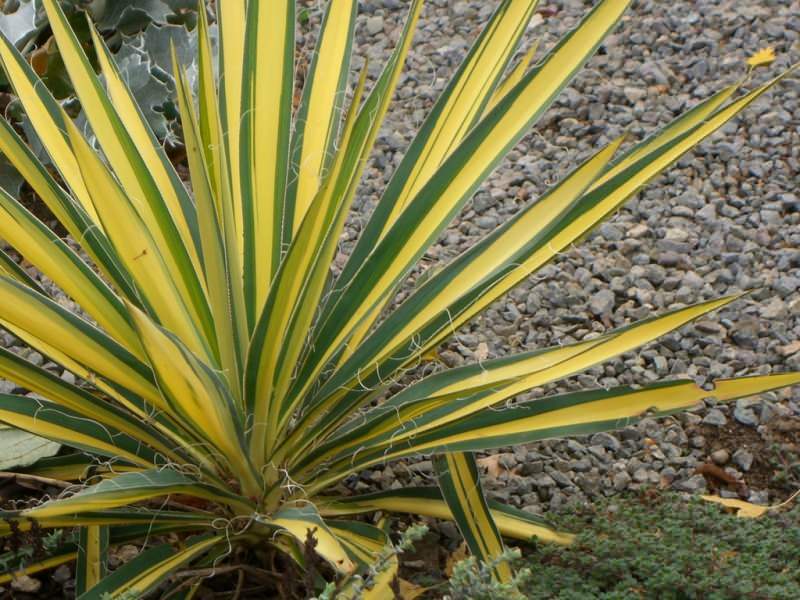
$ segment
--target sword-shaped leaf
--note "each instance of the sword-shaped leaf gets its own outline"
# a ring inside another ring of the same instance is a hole
[[[333,159],[339,124],[343,110],[345,93],[349,71],[353,35],[358,5],[355,0],[331,0],[326,8],[310,67],[306,75],[301,101],[295,119],[295,127],[291,141],[291,168],[285,200],[284,215],[284,240],[287,244],[299,229],[303,219],[327,176],[327,171]]]
[[[735,295],[702,303],[638,322],[594,339],[573,344],[490,361],[456,370],[452,375],[435,375],[411,386],[387,402],[385,407],[376,407],[359,426],[344,429],[341,436],[335,436],[327,443],[304,455],[299,464],[305,468],[318,465],[334,456],[350,454],[364,447],[389,445],[433,427],[433,422],[443,423],[451,412],[463,415],[490,407],[527,390],[559,380],[651,341],[705,314],[726,305],[741,296]],[[486,375],[477,375],[476,370],[484,370]]]
[[[289,171],[291,123],[294,82],[294,54],[295,2],[291,0],[274,0],[270,2],[252,2],[248,3],[244,69],[240,167],[244,236],[244,282],[248,321],[253,326],[266,300],[268,291],[281,259],[283,219],[292,219],[291,211],[284,215],[285,193]],[[309,139],[318,133],[313,126],[307,133]],[[327,36],[321,43],[326,45]]]
[[[107,564],[110,529],[104,525],[89,525],[80,528],[77,548],[78,548],[76,564],[75,587],[75,592],[78,597],[99,583],[107,574]]]
[[[135,334],[127,320],[123,303],[106,284],[73,250],[16,200],[0,188],[0,235],[32,264],[48,277],[73,299],[118,342],[140,359],[143,355]]]
[[[367,138],[353,139],[359,121],[356,117],[366,78],[365,70],[356,89],[346,121],[340,149],[332,166],[330,176],[309,208],[292,244],[276,275],[264,308],[260,316],[252,338],[246,373],[245,389],[253,401],[251,407],[255,419],[251,443],[251,456],[259,464],[270,454],[284,410],[281,403],[292,374],[292,368],[304,347],[306,339],[305,335],[316,313],[316,300],[322,292],[328,273],[330,258],[335,250],[339,227],[342,223],[355,189],[352,162],[360,160],[362,145]]]
[[[354,471],[388,460],[423,452],[473,451],[534,442],[539,440],[589,434],[617,429],[634,424],[646,416],[662,416],[692,407],[705,398],[713,397],[720,401],[729,401],[800,383],[800,372],[791,372],[772,375],[745,377],[719,380],[712,391],[704,389],[691,380],[666,381],[635,388],[623,386],[606,390],[589,390],[539,399],[501,410],[485,410],[461,419],[443,419],[443,425],[406,441],[394,442],[388,450],[383,448],[378,452],[366,451],[350,462]]]
[[[320,513],[326,518],[382,511],[393,513],[405,513],[449,520],[453,519],[452,512],[442,496],[441,490],[435,487],[410,487],[401,489],[327,500],[320,508]],[[542,518],[489,499],[488,504],[493,518],[501,534],[507,537],[528,542],[534,537],[540,540],[564,545],[572,543],[574,535],[557,531]]]
[[[177,494],[230,505],[246,514],[251,512],[253,507],[242,496],[223,488],[203,483],[169,468],[126,473],[82,489],[73,495],[48,501],[33,508],[20,511],[20,516],[41,520],[113,509],[148,500],[162,498]]]
[[[429,280],[406,302],[389,317],[339,368],[316,395],[324,400],[316,406],[311,404],[311,411],[304,419],[313,424],[316,417],[332,407],[338,414],[353,407],[340,401],[343,391],[357,379],[364,382],[381,363],[400,349],[410,356],[407,346],[410,338],[419,343],[417,332],[432,320],[447,312],[447,308],[469,289],[484,289],[497,279],[507,265],[517,264],[530,246],[533,232],[543,222],[576,201],[606,166],[621,142],[620,138],[599,152],[576,169],[555,186],[539,201],[517,215],[512,220],[448,266],[445,271]],[[385,377],[386,369],[380,368],[380,373]]]
[[[359,382],[369,389],[379,385],[378,372],[383,378],[428,351],[503,294],[547,263],[562,249],[577,240],[618,206],[656,173],[648,169],[656,163],[662,170],[692,146],[717,129],[781,78],[751,93],[727,109],[723,115],[709,123],[704,122],[736,90],[733,85],[684,114],[660,132],[628,151],[615,166],[608,168],[600,178],[611,187],[598,192],[596,181],[579,202],[559,203],[559,196],[551,193],[513,219],[505,226],[461,255],[449,265],[425,282],[415,294],[380,325],[350,365],[343,364],[317,395],[331,404],[335,401],[334,390],[348,385],[353,376],[352,364],[362,365],[357,372]],[[490,277],[473,286],[464,285],[446,305],[436,304],[435,299],[443,299],[438,292],[454,278],[460,282],[462,273],[469,277],[473,261],[491,259],[496,244],[507,240],[517,224],[532,218],[536,224],[521,241],[512,260],[496,262]],[[592,220],[582,222],[585,229],[557,246],[553,240],[570,225],[579,205],[590,211],[597,202],[604,205],[605,211],[595,210]],[[417,327],[394,354],[384,351],[396,332],[400,331],[419,314],[424,327]],[[383,359],[376,361],[376,349],[382,353]],[[628,186],[633,180],[637,187]],[[321,412],[323,405],[314,412]],[[374,366],[365,369],[365,364]]]
[[[50,402],[36,398],[5,394],[0,394],[0,421],[50,440],[102,456],[119,458],[140,466],[149,467],[159,462],[156,452],[142,444],[139,440],[109,426],[101,424],[92,419],[91,414],[82,414]]]
[[[338,284],[328,307],[315,332],[312,351],[299,377],[301,383],[296,393],[302,395],[309,389],[327,362],[361,322],[376,307],[382,305],[404,276],[500,161],[505,154],[528,130],[593,53],[605,35],[614,27],[629,2],[619,0],[604,0],[593,9],[575,30],[565,37],[538,68],[527,75],[492,112],[469,132],[462,142],[437,169],[378,243],[371,247],[368,255],[351,257],[359,266],[351,280]]]
[[[280,509],[268,519],[264,518],[259,519],[259,522],[274,528],[279,532],[284,532],[294,538],[301,546],[305,544],[310,535],[316,542],[314,548],[317,553],[324,558],[338,571],[344,573],[351,573],[355,566],[338,537],[334,534],[320,515],[311,505],[301,505],[296,507],[289,505]]]
[[[0,250],[0,275],[11,278],[41,294],[47,296],[47,292],[4,250]]]
[[[178,436],[174,431],[164,428],[165,434],[156,429],[157,421],[152,425],[107,401],[96,396],[86,390],[75,385],[5,349],[0,347],[0,376],[15,383],[55,404],[102,425],[124,433],[148,445],[170,459],[182,462],[188,460],[181,452],[180,447],[187,444],[186,440]]]
[[[182,548],[175,549],[171,544],[165,544],[146,550],[127,563],[116,569],[113,573],[82,595],[78,596],[78,600],[102,600],[106,598],[132,597],[142,597],[154,588],[181,566],[187,564],[211,550],[214,546],[227,543],[224,536],[204,535],[190,539]]]
[[[2,321],[31,335],[34,339],[47,340],[47,345],[85,367],[89,373],[125,388],[156,406],[162,406],[160,395],[154,385],[149,368],[116,342],[95,327],[49,299],[11,279],[0,277],[0,304],[3,308]]]
[[[495,523],[483,492],[476,462],[473,454],[466,452],[449,452],[435,456],[434,462],[442,495],[472,555],[484,563],[493,563],[502,555],[504,547],[500,533]],[[498,562],[493,571],[493,575],[500,583],[509,583],[512,578],[511,569],[507,562]]]
[[[11,162],[49,209],[75,240],[80,240],[83,248],[119,293],[124,295],[129,301],[137,302],[135,293],[127,274],[121,265],[104,233],[100,229],[100,225],[92,205],[92,216],[61,188],[12,127],[5,119],[0,119],[0,152]],[[76,169],[70,172],[75,181],[84,182],[76,165]],[[85,200],[91,204],[91,197],[86,190]],[[0,44],[0,57],[2,57],[2,48]],[[40,84],[37,89],[44,89]]]
[[[241,301],[240,272],[231,270],[225,243],[225,214],[215,199],[214,185],[212,181],[213,169],[202,147],[201,133],[192,104],[191,92],[185,74],[179,65],[176,52],[173,47],[173,68],[175,75],[179,107],[196,206],[201,247],[204,259],[203,274],[209,294],[209,303],[212,314],[218,353],[215,357],[222,370],[238,406],[241,405],[241,388],[242,354],[246,340],[246,328],[242,327],[244,320]]]
[[[210,525],[214,517],[213,514],[200,512],[194,514],[190,512],[138,507],[130,507],[125,509],[103,510],[64,514],[50,516],[38,515],[35,519],[30,519],[24,511],[0,511],[0,535],[8,535],[14,528],[23,533],[36,527],[51,529],[71,528],[82,525],[100,525],[123,526],[131,532],[132,539],[135,529],[140,532],[150,529],[155,532],[160,529],[171,527],[178,529],[204,528]]]
[[[247,375],[247,386],[256,398],[254,414],[270,413],[265,407],[271,397],[282,399],[291,382],[290,378],[305,346],[306,333],[313,323],[328,277],[329,265],[332,259],[359,180],[370,150],[379,130],[408,51],[422,6],[421,0],[414,0],[401,37],[376,84],[359,110],[359,100],[366,73],[365,69],[351,105],[339,151],[331,169],[330,177],[310,208],[280,269],[265,309],[261,315],[252,340]],[[274,422],[268,425],[269,437],[274,438],[292,414],[296,403],[283,402],[278,404]],[[262,435],[257,424],[252,449],[264,448],[264,441],[256,438]],[[287,341],[284,348],[275,347],[272,341],[282,335]]]
[[[134,202],[139,216],[156,242],[163,258],[185,305],[191,308],[199,325],[208,330],[211,322],[204,286],[199,277],[201,260],[197,238],[196,214],[188,196],[184,201],[179,193],[183,188],[169,172],[155,150],[152,135],[133,101],[109,59],[106,64],[109,93],[106,93],[58,3],[53,0],[44,0],[44,5],[61,57],[94,133],[125,194]],[[102,65],[107,56],[100,40],[96,35],[98,59]]]
[[[79,234],[75,237],[80,240],[86,221],[79,216],[85,216],[95,228],[100,226],[90,195],[81,177],[67,139],[65,129],[65,115],[61,107],[18,50],[4,36],[0,36],[0,59],[8,79],[21,103],[37,135],[63,180],[67,184],[80,208],[77,214],[66,209],[63,202],[49,202],[55,207],[54,212],[64,224],[78,227]],[[16,144],[12,128],[6,123],[3,127],[2,144],[4,152],[27,180],[40,184],[46,176],[36,172],[38,165],[32,154],[20,148],[23,144]],[[50,200],[49,194],[41,194],[45,201]],[[36,174],[32,179],[27,177]],[[37,192],[42,189],[41,184]]]
[[[192,349],[201,354],[208,355],[212,352],[202,328],[202,322],[197,317],[191,304],[187,304],[172,270],[168,254],[140,215],[140,210],[133,198],[128,195],[72,122],[68,121],[66,126],[80,171],[96,204],[99,218],[109,235],[109,239],[121,261],[141,292],[139,300],[158,321],[181,336]]]
[[[205,440],[222,455],[224,464],[240,477],[249,494],[260,494],[262,485],[245,452],[245,442],[235,402],[222,377],[194,354],[174,335],[161,328],[139,310],[131,306],[129,311],[146,351],[165,404],[164,408],[177,421],[184,424],[199,438]]]

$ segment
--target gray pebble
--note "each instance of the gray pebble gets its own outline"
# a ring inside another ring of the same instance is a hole
[[[742,471],[747,472],[750,470],[754,461],[754,455],[750,452],[746,450],[742,449],[738,449],[733,455],[733,461]]]
[[[600,316],[610,314],[615,304],[615,297],[613,292],[609,290],[601,290],[592,297],[589,303],[590,310],[596,315]]]
[[[752,427],[758,426],[759,422],[759,418],[753,410],[749,408],[742,408],[738,407],[734,409],[734,419],[741,424]]]
[[[644,468],[638,468],[633,474],[633,480],[639,483],[643,483],[649,481],[649,471]]]
[[[725,425],[727,423],[727,419],[723,413],[718,409],[710,409],[702,420],[704,424],[716,426],[720,427]]]
[[[369,35],[375,35],[383,32],[384,28],[384,21],[382,16],[376,15],[367,18],[366,23],[366,30]]]
[[[627,489],[632,481],[631,477],[626,471],[622,471],[615,474],[613,478],[613,486],[616,491],[621,492]]]
[[[598,445],[610,451],[615,452],[619,451],[621,447],[621,444],[619,440],[611,434],[606,432],[601,432],[593,435],[590,440],[592,445]]]
[[[700,493],[706,491],[706,481],[704,477],[698,474],[699,475],[694,475],[687,479],[682,481],[677,481],[673,486],[676,490],[692,493]]]

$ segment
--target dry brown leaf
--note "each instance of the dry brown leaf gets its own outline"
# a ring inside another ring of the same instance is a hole
[[[499,455],[491,455],[489,456],[477,459],[477,463],[481,468],[485,469],[487,473],[490,477],[497,478],[507,470],[500,463],[500,459]]]
[[[800,352],[800,341],[795,341],[786,345],[780,346],[775,349],[781,356],[789,356],[794,354]]]
[[[724,561],[732,560],[737,558],[739,554],[737,551],[733,550],[729,550],[729,551],[722,552],[719,556],[720,559]]]
[[[501,463],[502,454],[497,454],[477,459],[478,466],[485,470],[488,476],[496,479],[504,474],[508,474],[509,477],[520,477],[519,473],[520,467],[516,467],[512,470],[510,470]]]
[[[455,564],[465,559],[469,556],[468,548],[465,542],[462,542],[460,546],[452,553],[447,558],[445,569],[445,573],[449,579],[452,575]]]
[[[415,600],[429,589],[426,587],[420,586],[412,582],[400,578],[400,593],[403,600]]]

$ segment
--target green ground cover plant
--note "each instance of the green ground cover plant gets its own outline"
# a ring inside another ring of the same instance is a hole
[[[521,597],[531,599],[570,599],[587,598],[623,600],[647,598],[670,600],[723,600],[737,598],[759,600],[793,600],[800,589],[800,507],[767,514],[756,519],[742,518],[697,499],[688,500],[678,496],[658,494],[615,498],[589,506],[581,506],[554,518],[554,524],[566,530],[578,532],[575,543],[563,548],[539,545],[516,562],[523,577],[518,579]],[[448,594],[455,600],[492,600],[510,597],[491,578],[488,571],[472,561],[455,569]]]

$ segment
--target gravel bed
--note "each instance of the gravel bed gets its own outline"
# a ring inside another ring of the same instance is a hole
[[[704,385],[715,378],[800,369],[800,146],[800,77],[790,78],[647,187],[581,245],[569,250],[462,330],[439,354],[448,367],[528,349],[575,341],[671,308],[744,290],[753,290],[748,297],[677,333],[568,380],[530,393],[530,397],[561,391],[689,377]],[[531,133],[517,147],[425,257],[426,267],[447,261],[476,242],[597,149],[627,129],[634,141],[746,73],[745,58],[763,46],[774,46],[779,57],[770,68],[757,70],[753,81],[761,81],[800,58],[800,2],[712,0],[661,2],[637,1],[620,26]],[[487,486],[495,496],[534,512],[556,511],[569,503],[651,486],[694,493],[714,488],[700,465],[713,465],[743,485],[722,485],[722,493],[761,502],[770,501],[768,481],[747,479],[759,461],[758,450],[774,440],[775,431],[791,432],[800,415],[800,394],[785,391],[722,406],[707,406],[673,418],[645,421],[610,434],[547,442],[494,453],[484,464],[490,469]],[[428,0],[396,99],[355,205],[358,211],[343,234],[340,264],[416,129],[496,2]],[[366,56],[373,79],[397,38],[406,8],[401,0],[364,0],[359,20],[354,71],[363,67]],[[347,482],[354,490],[384,489],[434,481],[430,460],[422,458],[369,471]],[[540,36],[546,49],[584,14],[591,2],[568,0],[541,4],[544,21],[528,34],[526,44]],[[313,31],[320,18],[315,3],[309,3],[307,31]],[[0,343],[14,345],[13,337],[3,334]],[[41,364],[41,354],[29,353],[28,358]],[[311,44],[311,33],[301,34],[300,41]],[[0,380],[0,393],[14,388]]]

